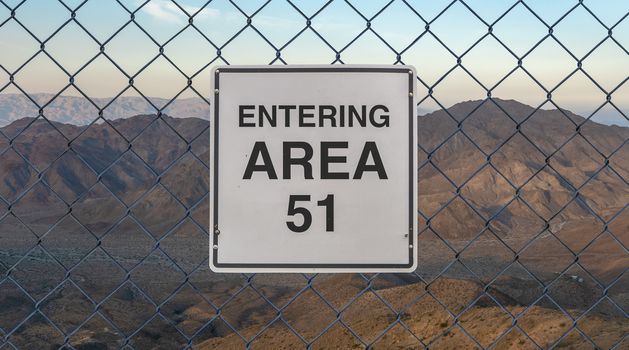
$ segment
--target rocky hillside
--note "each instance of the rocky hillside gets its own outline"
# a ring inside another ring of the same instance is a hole
[[[244,349],[247,340],[253,339],[253,347],[261,349],[303,349],[308,342],[312,349],[364,349],[363,342],[371,344],[370,349],[422,349],[426,347],[441,349],[465,349],[488,348],[521,350],[553,347],[571,349],[611,348],[625,337],[629,321],[620,311],[602,303],[577,320],[578,330],[573,330],[572,318],[546,301],[527,308],[528,300],[513,299],[501,291],[505,283],[501,282],[489,289],[489,296],[478,297],[483,291],[482,286],[472,281],[442,278],[427,286],[420,282],[397,285],[382,285],[377,280],[372,290],[357,297],[365,287],[365,280],[355,275],[342,274],[318,277],[312,290],[297,285],[282,289],[266,286],[261,290],[278,307],[282,307],[282,319],[277,318],[277,310],[248,288],[222,310],[219,318],[209,304],[187,288],[161,308],[160,314],[169,319],[172,323],[157,319],[145,325],[130,342],[135,349],[184,348],[187,342],[180,334],[195,335],[194,347],[198,349]],[[147,305],[135,291],[125,288],[124,299],[114,299],[120,308],[103,307],[103,312],[121,328],[113,328],[99,318],[86,324],[69,340],[72,347],[78,349],[94,349],[117,348],[124,346],[122,331],[136,327],[153,314],[153,305]],[[38,327],[24,327],[11,337],[12,343],[21,347],[56,348],[65,341],[62,336],[42,322]],[[91,307],[75,289],[66,289],[60,297],[64,300],[78,300],[59,313],[67,324],[78,324],[83,320],[82,309]],[[582,294],[585,286],[566,278],[558,282],[573,298]],[[209,293],[210,300],[224,300],[226,290],[218,289]],[[458,314],[470,304],[474,304],[463,312],[456,323],[445,307]],[[11,305],[13,313],[0,314],[0,320],[10,318],[21,310]],[[506,311],[517,317],[517,329],[513,325],[513,319]],[[333,307],[343,311],[339,318]],[[129,317],[128,308],[135,312]],[[325,304],[319,295],[329,301]]]
[[[431,217],[456,194],[457,187],[472,206],[486,218],[496,215],[495,228],[498,232],[527,232],[540,226],[541,219],[551,219],[558,224],[570,218],[594,218],[587,206],[603,218],[608,219],[624,207],[629,199],[629,187],[625,181],[629,176],[629,149],[625,143],[629,136],[629,128],[603,125],[588,121],[580,127],[581,135],[572,138],[578,125],[582,124],[585,119],[568,111],[542,110],[535,112],[533,108],[512,100],[495,100],[498,106],[490,102],[470,101],[457,104],[445,111],[439,111],[420,117],[418,126],[421,162],[431,161],[420,169],[419,198],[420,211]],[[433,225],[450,236],[468,238],[482,228],[484,221],[463,201],[457,199],[449,204],[446,210],[434,217]],[[575,189],[579,189],[581,197],[571,202]],[[607,159],[615,171],[602,169]],[[459,121],[463,130],[446,141],[456,131]],[[518,187],[521,200],[512,202]],[[554,213],[567,205],[560,216],[554,217]],[[515,135],[517,123],[522,122],[519,133]],[[506,204],[508,209],[499,211]]]

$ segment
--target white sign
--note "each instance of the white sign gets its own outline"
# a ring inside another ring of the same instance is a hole
[[[417,262],[417,210],[417,180],[415,84],[417,74],[412,66],[227,66],[215,68],[212,73],[214,95],[211,121],[210,178],[210,268],[217,272],[406,272],[415,270]]]

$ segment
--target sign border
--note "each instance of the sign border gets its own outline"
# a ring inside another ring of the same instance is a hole
[[[213,103],[212,114],[210,120],[210,164],[212,168],[210,172],[210,191],[209,198],[210,204],[209,261],[210,269],[215,272],[226,272],[241,273],[245,271],[250,272],[280,273],[303,272],[411,272],[415,270],[417,265],[417,245],[414,240],[417,230],[416,204],[417,200],[416,186],[417,180],[417,172],[414,165],[416,157],[416,117],[415,90],[416,72],[414,66],[404,65],[374,65],[370,66],[354,65],[315,65],[271,66],[244,66],[232,65],[230,66],[217,66],[212,69],[211,75],[212,79]],[[218,222],[219,205],[218,200],[218,171],[219,151],[218,147],[219,133],[220,73],[284,73],[286,72],[307,72],[382,73],[402,73],[408,76],[409,138],[409,213],[408,250],[409,254],[408,263],[398,264],[361,264],[351,263],[347,264],[315,263],[219,263],[218,258],[220,228]]]

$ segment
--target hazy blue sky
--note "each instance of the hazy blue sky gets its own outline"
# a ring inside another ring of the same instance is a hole
[[[414,65],[423,81],[432,86],[449,70],[456,65],[456,58],[435,37],[439,38],[455,55],[460,55],[488,32],[487,26],[459,1],[438,18],[432,21],[451,1],[407,1],[430,25],[430,32],[417,39],[425,30],[425,23],[401,0],[395,0],[371,23],[371,27],[346,49],[347,44],[367,28],[365,20],[343,0],[335,0],[312,19],[312,28],[327,40],[327,45],[310,29],[281,51],[281,58],[288,63],[332,63],[337,57],[328,44],[338,51],[344,63],[396,63],[396,50],[404,63]],[[136,12],[135,20],[161,45],[179,31],[184,32],[164,46],[164,52],[185,74],[194,75],[193,86],[203,95],[209,94],[209,68],[199,71],[217,56],[216,46],[221,48],[222,57],[231,64],[268,64],[276,58],[276,51],[252,28],[247,26],[246,17],[227,0],[216,0],[201,9],[206,1],[181,0],[177,2],[190,14],[197,13],[193,23],[214,45],[188,24],[188,16],[169,0],[153,0],[136,10],[144,1],[122,0],[129,11]],[[125,25],[131,19],[129,13],[113,0],[90,0],[76,11],[76,22],[71,21],[49,40],[49,37],[71,18],[71,12],[57,1],[28,0],[16,10],[16,18],[45,44],[45,50],[72,74],[99,53],[99,44],[81,29],[78,22],[105,46],[105,52],[130,75],[135,75],[141,67],[159,54],[159,47],[133,23]],[[553,35],[580,60],[602,40],[602,45],[583,60],[583,69],[600,84],[600,88],[579,71],[553,92],[553,100],[562,107],[587,115],[605,101],[605,93],[616,89],[611,98],[625,113],[629,112],[629,81],[618,87],[629,75],[629,54],[612,39],[629,49],[629,0],[586,1],[583,3],[608,27],[613,27],[612,38],[608,37],[607,29],[593,18],[584,7],[578,6],[553,28]],[[493,33],[518,56],[522,56],[549,33],[543,19],[550,26],[579,2],[574,0],[525,0],[525,4],[539,15],[539,20],[521,2],[493,26]],[[462,57],[462,65],[489,89],[517,65],[517,59],[489,35]],[[530,54],[523,58],[523,65],[546,89],[551,90],[577,67],[577,61],[549,36]],[[252,18],[252,25],[279,49],[306,27],[306,19],[285,0],[273,0]],[[12,73],[25,61],[39,51],[40,44],[15,21],[8,19],[11,10],[0,5],[0,65]],[[15,82],[28,92],[58,92],[68,84],[68,76],[42,52],[15,74]],[[76,76],[75,83],[90,96],[103,97],[116,95],[126,87],[128,79],[102,55]],[[147,96],[172,97],[186,87],[186,78],[161,56],[150,67],[135,78],[135,85]],[[487,92],[459,66],[434,87],[434,97],[447,106],[463,100],[484,98]],[[517,99],[535,106],[544,101],[547,93],[520,69],[492,90],[492,96]],[[488,23],[496,21],[515,1],[465,0],[466,4]],[[366,17],[371,17],[389,2],[351,0],[352,4]],[[292,0],[309,17],[319,10],[327,1]],[[595,119],[627,125],[623,117],[606,107]],[[247,14],[253,14],[266,1],[260,0],[234,1]],[[0,88],[10,80],[5,71],[0,69]],[[83,1],[64,0],[68,7],[74,8]],[[435,103],[428,100],[421,108],[434,109]],[[2,93],[17,92],[15,86],[8,86]],[[77,95],[77,91],[70,87],[64,94]],[[5,0],[10,8],[21,1]],[[230,38],[244,28],[237,38],[225,45]],[[106,40],[123,26],[126,26],[110,41]],[[194,96],[189,89],[181,97]],[[427,90],[422,84],[419,89],[426,94]],[[387,47],[375,32],[392,47]]]

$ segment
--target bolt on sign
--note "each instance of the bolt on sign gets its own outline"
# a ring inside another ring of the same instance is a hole
[[[215,272],[407,272],[416,269],[417,189],[415,70],[410,66],[220,66],[212,70],[213,104],[211,120],[210,181],[210,267]]]

